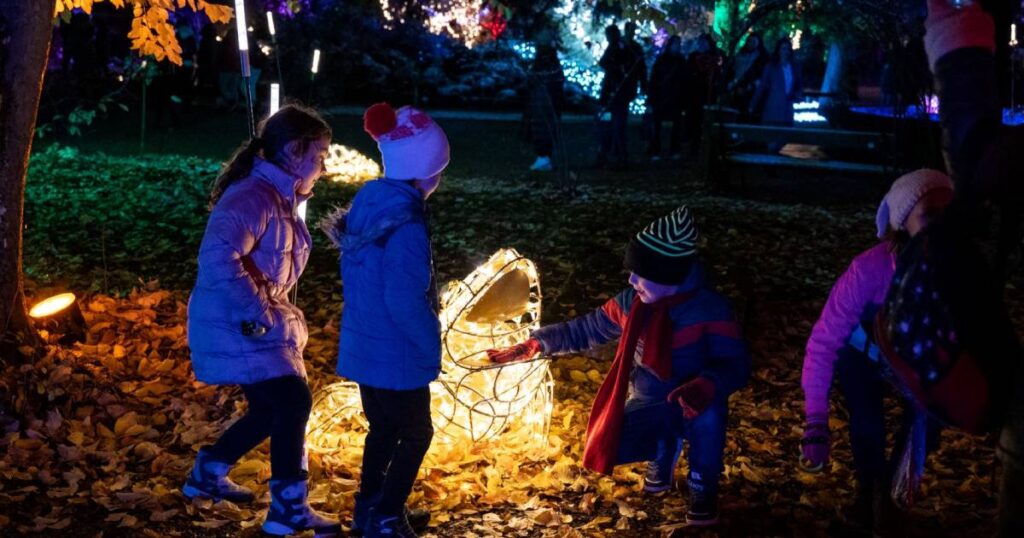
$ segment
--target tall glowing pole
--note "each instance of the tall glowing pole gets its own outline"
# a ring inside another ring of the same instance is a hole
[[[244,82],[247,105],[247,113],[250,138],[256,138],[256,130],[252,90],[250,83],[251,77],[251,69],[249,56],[249,52],[244,0],[235,0],[235,7],[236,25],[238,37],[238,44],[242,77]]]
[[[280,108],[280,83],[272,83],[270,86],[270,104],[269,115],[271,116],[275,114]]]
[[[1010,57],[1011,71],[1010,106],[1011,116],[1015,117],[1016,110],[1015,101],[1016,58],[1016,50],[1018,45],[1016,23],[1011,24],[1011,35],[1009,45],[1011,48],[1009,56]]]
[[[310,80],[307,98],[307,103],[311,103],[313,96],[313,88],[316,77],[319,70],[320,56],[320,49],[314,49],[310,71]]]
[[[273,51],[279,84],[283,87],[283,78],[280,60],[280,56],[276,36],[276,29],[272,11],[267,11],[266,14],[268,29],[271,36]]]

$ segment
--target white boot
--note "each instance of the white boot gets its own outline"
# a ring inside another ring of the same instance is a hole
[[[544,156],[539,156],[531,166],[530,169],[532,171],[553,171],[553,166],[550,157]]]

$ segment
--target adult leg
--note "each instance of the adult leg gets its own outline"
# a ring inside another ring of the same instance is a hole
[[[628,103],[621,104],[615,103],[612,108],[612,122],[611,129],[612,133],[611,152],[618,165],[625,165],[628,161],[628,142],[627,138],[628,120]]]
[[[661,152],[661,136],[663,117],[662,111],[656,108],[652,113],[651,129],[649,133],[648,150],[648,156],[653,157],[659,157]]]
[[[679,154],[681,151],[683,136],[683,119],[680,111],[675,111],[671,116],[671,128],[670,151],[673,156]]]

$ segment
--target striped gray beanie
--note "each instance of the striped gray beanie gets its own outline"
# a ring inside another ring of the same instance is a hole
[[[682,284],[688,276],[697,251],[698,232],[691,213],[685,205],[677,208],[673,212],[654,221],[631,239],[627,247],[624,261],[625,267],[642,278],[664,285],[675,285]]]

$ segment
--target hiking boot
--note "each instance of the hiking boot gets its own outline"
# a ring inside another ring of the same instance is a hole
[[[673,469],[671,467],[666,470],[655,461],[649,461],[647,471],[645,476],[643,490],[649,493],[658,493],[667,491],[673,488]]]
[[[365,538],[418,538],[418,535],[411,525],[405,511],[397,515],[376,514],[376,508],[371,508],[364,534]]]
[[[350,532],[351,536],[363,536],[367,527],[371,509],[376,506],[380,499],[380,494],[376,495],[364,500],[360,493],[356,493],[352,524]],[[431,515],[427,510],[405,508],[406,517],[409,522],[410,527],[416,532],[424,532],[428,527]]]
[[[236,483],[227,476],[232,464],[218,460],[211,454],[207,448],[201,448],[198,453],[193,468],[181,490],[187,499],[202,498],[207,498],[217,501],[226,500],[235,503],[245,503],[252,502],[256,497],[251,490]]]
[[[340,535],[341,529],[340,523],[313,510],[308,501],[308,483],[307,479],[291,480],[273,480],[269,482],[271,497],[271,504],[262,528],[264,533],[279,536],[285,536],[313,529],[315,537],[335,537]]]
[[[690,492],[688,509],[686,517],[686,521],[689,526],[705,527],[717,524],[719,519],[717,487],[713,487],[694,477],[695,473],[691,473],[688,483]]]

